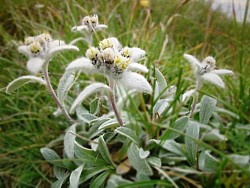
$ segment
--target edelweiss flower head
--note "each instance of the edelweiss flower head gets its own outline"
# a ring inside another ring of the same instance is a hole
[[[107,77],[114,80],[122,85],[127,88],[132,89],[136,89],[143,92],[150,93],[152,92],[152,88],[145,78],[141,75],[131,71],[137,71],[147,73],[148,69],[144,66],[136,62],[140,59],[137,57],[141,57],[145,55],[145,51],[141,49],[137,48],[132,48],[126,47],[123,49],[121,45],[117,39],[113,37],[102,40],[99,44],[99,48],[92,47],[88,49],[86,53],[86,57],[80,58],[74,61],[67,67],[66,71],[77,71],[81,70],[86,73],[99,73],[103,74]],[[131,59],[136,56],[136,58]]]
[[[226,86],[222,80],[219,75],[231,74],[234,73],[230,70],[222,69],[216,70],[215,68],[215,64],[216,62],[214,58],[210,56],[206,57],[201,63],[193,56],[188,54],[184,54],[184,58],[187,59],[192,66],[196,77],[199,82],[207,81],[216,85],[223,88]]]
[[[95,31],[107,28],[107,26],[103,24],[99,24],[98,17],[97,15],[92,15],[94,16],[86,16],[82,19],[81,24],[80,26],[75,26],[70,30],[74,32],[77,31],[87,30],[87,31],[91,32],[95,30]]]
[[[36,74],[40,71],[45,63],[49,61],[52,56],[53,55],[57,52],[65,50],[80,50],[76,47],[71,45],[65,45],[64,41],[53,40],[50,34],[46,33],[37,36],[25,38],[24,45],[19,46],[18,49],[19,52],[24,54],[28,56],[29,58],[28,62],[27,63],[27,68],[31,73]]]

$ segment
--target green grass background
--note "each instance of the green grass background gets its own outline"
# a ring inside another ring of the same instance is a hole
[[[54,38],[58,38],[69,42],[80,35],[70,31],[71,27],[79,24],[79,20],[86,15],[93,14],[98,14],[100,23],[108,24],[108,30],[98,35],[100,39],[109,36],[116,36],[123,45],[137,46],[147,51],[148,61],[147,66],[156,66],[162,71],[169,83],[175,84],[179,83],[183,91],[196,84],[189,65],[183,58],[183,53],[190,53],[201,59],[211,54],[217,61],[217,67],[231,69],[236,73],[231,77],[225,77],[226,89],[222,90],[210,85],[205,85],[202,90],[203,93],[212,96],[218,100],[220,106],[238,115],[239,119],[228,115],[221,116],[224,127],[223,131],[229,139],[226,145],[220,146],[223,151],[245,155],[249,155],[250,151],[249,141],[250,117],[250,78],[249,74],[250,64],[250,24],[245,21],[238,23],[235,18],[229,19],[219,11],[212,11],[203,1],[173,0],[151,0],[148,8],[141,6],[138,0],[90,0],[82,1],[72,0],[52,1],[0,0],[0,15],[0,90],[0,187],[48,187],[53,180],[53,169],[41,156],[39,149],[45,146],[52,140],[62,134],[68,125],[64,118],[56,118],[52,114],[56,107],[47,90],[42,86],[34,84],[26,85],[11,95],[5,94],[5,87],[14,79],[20,76],[29,74],[25,67],[27,59],[17,52],[17,46],[25,37],[39,34],[44,31],[50,32]],[[87,45],[81,44],[81,51],[77,53],[66,53],[60,55],[51,62],[49,69],[53,85],[56,86],[65,68],[69,62],[77,57],[84,55]],[[203,185],[222,185],[228,187],[238,187],[247,186],[250,175],[246,173],[218,174],[210,181],[204,179]],[[43,4],[44,8],[36,8],[36,4]],[[164,43],[167,35],[169,41],[165,47]],[[250,11],[247,6],[245,11]],[[60,145],[56,149],[60,151]]]

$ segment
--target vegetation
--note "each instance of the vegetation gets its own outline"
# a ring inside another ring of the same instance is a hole
[[[44,86],[36,84],[26,84],[11,95],[5,93],[6,87],[11,81],[18,77],[29,74],[26,68],[27,59],[16,50],[25,37],[38,35],[45,31],[50,33],[53,37],[64,40],[68,43],[81,35],[71,32],[71,28],[79,23],[83,16],[97,14],[100,22],[109,25],[105,32],[99,32],[94,38],[94,46],[98,45],[99,41],[109,36],[117,37],[123,46],[135,46],[145,50],[147,55],[146,64],[150,71],[146,76],[155,91],[155,85],[160,78],[156,76],[158,68],[168,83],[164,89],[167,90],[175,84],[177,91],[168,108],[158,116],[153,113],[153,108],[157,101],[147,94],[136,94],[128,97],[128,104],[123,109],[129,119],[130,125],[123,127],[108,127],[104,137],[100,136],[98,143],[109,150],[116,165],[123,163],[127,155],[133,156],[133,151],[139,149],[136,143],[146,150],[141,153],[147,156],[145,152],[150,151],[151,162],[143,162],[154,166],[148,168],[148,174],[141,174],[136,164],[129,165],[129,172],[124,174],[122,180],[115,176],[112,181],[120,183],[121,187],[199,187],[246,187],[250,185],[249,159],[250,147],[249,143],[250,121],[249,115],[250,109],[250,79],[248,72],[250,65],[249,51],[250,47],[250,24],[244,19],[243,23],[239,23],[236,19],[230,19],[220,12],[211,10],[208,3],[202,1],[176,0],[166,0],[149,1],[149,5],[144,1],[123,0],[119,1],[111,0],[79,1],[75,0],[55,1],[31,1],[5,0],[1,3],[0,48],[0,62],[1,66],[0,83],[1,90],[0,95],[0,187],[48,187],[57,180],[53,172],[65,172],[59,166],[71,173],[80,165],[73,164],[74,160],[67,159],[63,161],[50,160],[56,167],[44,160],[44,156],[49,153],[56,156],[49,148],[53,149],[63,159],[63,142],[65,131],[71,124],[62,116],[54,117],[53,112],[57,109],[55,103]],[[234,74],[223,78],[226,86],[224,90],[206,82],[199,92],[198,109],[190,119],[191,124],[207,124],[199,130],[189,129],[177,129],[176,120],[182,123],[186,121],[184,111],[188,112],[192,104],[192,99],[185,104],[180,101],[182,94],[195,87],[195,80],[189,63],[183,57],[184,53],[192,54],[201,60],[211,54],[217,61],[217,67],[233,70]],[[52,85],[56,88],[68,64],[78,57],[83,56],[88,48],[88,43],[77,42],[80,52],[58,54],[50,63],[49,69]],[[82,186],[96,185],[100,182],[107,182],[111,174],[115,174],[116,170],[108,165],[103,151],[98,156],[92,153],[88,154],[98,158],[101,168],[108,168],[102,173],[92,174],[101,169],[89,167],[87,171],[83,171],[81,181],[87,180]],[[98,81],[104,80],[101,76],[91,76],[80,74],[75,88],[69,91],[69,101],[73,102],[77,96],[75,92],[85,87],[90,79]],[[77,140],[82,146],[89,147],[87,140],[91,123],[85,128],[78,128],[76,134]],[[207,127],[218,130],[220,139],[203,140]],[[173,136],[182,148],[174,152],[168,150],[172,143],[164,142]],[[211,164],[200,170],[197,158],[202,157],[210,159]],[[89,111],[95,102],[94,97],[83,102],[84,108]],[[102,103],[102,112],[96,116],[108,113],[110,108],[106,101]],[[208,113],[206,107],[209,103],[211,116],[205,121],[203,110]],[[76,158],[81,159],[81,146],[76,146]],[[137,138],[128,134],[124,128],[132,129]],[[114,132],[121,135],[115,141],[112,137]],[[90,174],[94,175],[88,179],[86,173]],[[247,15],[249,2],[245,9]],[[118,150],[124,158],[118,156]],[[193,151],[194,144],[198,151]],[[161,165],[154,165],[158,163],[161,158]],[[196,156],[191,157],[195,152]]]

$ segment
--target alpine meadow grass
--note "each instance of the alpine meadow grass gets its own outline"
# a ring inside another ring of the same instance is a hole
[[[250,1],[246,1],[245,16],[242,22],[237,21],[236,16],[229,18],[218,10],[212,10],[210,2],[186,0],[136,0],[111,0],[79,1],[75,0],[55,1],[11,1],[3,0],[1,4],[0,47],[1,78],[0,89],[0,187],[106,187],[110,188],[123,187],[250,187],[250,148],[249,143],[250,123],[250,79],[248,72],[250,65],[249,51],[250,47],[250,24],[247,20]]]

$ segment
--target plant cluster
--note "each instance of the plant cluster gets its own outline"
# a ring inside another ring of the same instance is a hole
[[[122,46],[116,37],[103,38],[95,47],[92,42],[97,32],[108,27],[103,24],[99,24],[98,15],[83,17],[81,26],[73,26],[72,31],[81,33],[84,37],[77,38],[68,44],[60,40],[55,40],[47,33],[25,38],[24,44],[17,49],[28,57],[27,68],[32,75],[23,76],[16,79],[7,86],[6,92],[10,93],[21,86],[30,82],[35,82],[45,85],[55,101],[58,109],[53,114],[58,115],[63,114],[70,124],[63,138],[64,151],[61,157],[55,151],[48,147],[42,148],[41,153],[48,162],[54,165],[54,172],[57,180],[53,183],[52,187],[61,187],[65,184],[75,188],[81,185],[92,187],[113,187],[148,186],[165,187],[169,186],[178,187],[184,181],[193,186],[199,187],[199,183],[187,176],[190,174],[204,174],[215,173],[219,167],[221,152],[208,144],[227,140],[227,137],[221,134],[218,126],[208,125],[211,118],[215,113],[218,117],[217,111],[216,100],[208,96],[203,96],[200,102],[198,95],[204,82],[208,82],[224,89],[225,85],[219,75],[232,74],[232,70],[216,69],[215,60],[212,56],[207,57],[201,62],[191,55],[184,53],[184,58],[191,64],[196,80],[196,87],[177,96],[176,91],[181,89],[167,83],[164,76],[158,68],[146,66],[146,52],[142,49],[135,47]],[[75,43],[82,40],[86,41],[89,46],[85,53],[85,57],[81,57],[69,63],[58,85],[56,93],[51,84],[48,68],[50,62],[55,54],[65,50],[80,51]],[[74,88],[79,79],[81,73],[89,75],[101,75],[103,82],[97,82],[92,79],[83,81],[90,84],[80,92]],[[173,104],[178,105],[181,110],[172,121],[165,121],[160,117],[173,111]],[[227,160],[232,160],[239,165],[246,165],[250,159],[245,156],[229,155]],[[131,118],[126,108],[137,108],[135,117],[147,118],[144,122]],[[194,119],[194,115],[199,115],[199,122]]]

